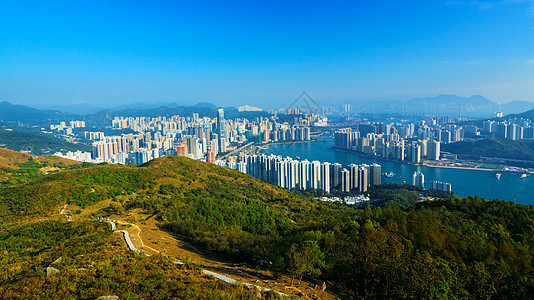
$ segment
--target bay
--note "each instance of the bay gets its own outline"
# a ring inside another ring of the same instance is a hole
[[[337,151],[330,149],[334,144],[333,139],[329,138],[322,141],[317,141],[300,143],[267,145],[261,153],[287,156],[300,159],[317,160],[323,162],[340,163],[345,167],[351,164],[371,164],[376,163],[382,165],[382,172],[393,172],[397,175],[392,178],[382,177],[382,183],[391,183],[396,182],[412,184],[412,176],[415,171],[421,171],[425,176],[425,187],[429,189],[430,181],[436,180],[451,183],[454,194],[460,197],[477,196],[482,198],[514,201],[519,204],[534,204],[534,175],[520,180],[520,173],[502,172],[500,179],[496,179],[495,172],[474,170],[436,168],[412,165],[375,159],[358,155],[354,153]]]

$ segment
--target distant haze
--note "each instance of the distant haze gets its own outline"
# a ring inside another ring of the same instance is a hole
[[[534,1],[250,1],[86,1],[4,1],[0,6],[0,100],[34,107],[92,111],[134,103],[175,103],[179,105],[193,105],[199,102],[209,102],[221,106],[251,105],[263,108],[286,107],[304,90],[320,103],[393,101],[447,94],[464,96],[481,95],[495,102],[534,101]]]

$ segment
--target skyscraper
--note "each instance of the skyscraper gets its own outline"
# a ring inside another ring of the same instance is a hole
[[[377,164],[373,164],[370,169],[371,186],[372,185],[380,185],[381,183],[381,165]]]
[[[369,170],[368,165],[361,165],[358,169],[358,190],[360,193],[364,193],[367,192],[368,186]]]
[[[420,146],[416,144],[412,144],[410,150],[410,161],[413,163],[419,164],[421,161],[421,148]]]
[[[358,165],[354,164],[350,164],[352,165],[349,165],[350,176],[349,189],[350,190],[358,188],[359,184],[359,178]]]
[[[338,163],[335,163],[331,165],[331,185],[334,187],[340,186],[339,185],[341,181],[340,177],[341,173],[342,165]]]
[[[507,124],[503,123],[499,123],[497,126],[497,137],[507,138]]]
[[[217,114],[217,130],[219,139],[220,147],[219,147],[221,152],[225,152],[226,148],[226,143],[227,139],[225,124],[224,114],[224,110],[222,109],[218,109]]]
[[[340,174],[341,180],[341,191],[344,192],[350,192],[351,188],[350,180],[351,181],[350,175],[350,171],[346,169],[342,169]]]
[[[433,140],[428,143],[428,147],[427,158],[430,160],[439,160],[440,158],[440,142]]]
[[[299,184],[301,189],[306,189],[310,188],[310,177],[311,169],[309,160],[305,160],[300,163],[300,175]]]
[[[413,185],[419,187],[424,188],[424,174],[419,171],[415,171],[412,177],[412,179]]]
[[[321,189],[327,193],[330,193],[330,163],[326,162],[324,162],[321,166],[321,172],[320,189]]]
[[[320,189],[320,183],[321,169],[321,165],[319,161],[312,161],[311,164],[311,189]]]

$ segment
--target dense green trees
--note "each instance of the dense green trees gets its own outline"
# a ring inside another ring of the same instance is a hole
[[[24,214],[15,207],[24,207],[24,213],[46,211],[67,201],[95,202],[101,199],[136,192],[128,200],[124,197],[103,213],[113,214],[122,209],[142,208],[146,213],[157,215],[163,228],[180,236],[206,251],[241,261],[245,260],[253,263],[268,262],[275,274],[284,273],[298,279],[303,278],[314,281],[328,281],[337,294],[349,298],[529,298],[534,292],[534,208],[503,201],[489,201],[476,198],[461,199],[457,197],[419,203],[418,191],[415,187],[400,185],[384,185],[370,191],[374,203],[382,207],[370,206],[358,209],[326,203],[295,195],[232,170],[179,157],[168,157],[138,167],[120,166],[96,166],[85,169],[65,171],[19,185],[0,196],[1,203],[9,203],[12,212]]]
[[[107,295],[116,295],[123,299],[256,299],[255,290],[236,285],[231,285],[203,275],[199,267],[193,264],[181,265],[176,264],[170,259],[163,256],[146,257],[127,250],[122,241],[111,233],[109,223],[91,221],[70,223],[51,221],[44,221],[24,225],[12,224],[4,224],[0,229],[0,291],[0,299],[93,299]],[[56,275],[47,278],[45,270],[50,265],[60,271]],[[266,299],[276,299],[278,295],[265,293]]]
[[[47,134],[24,132],[15,130],[9,131],[0,128],[0,139],[1,143],[0,147],[11,149],[17,151],[30,151],[31,154],[38,155],[52,154],[59,151],[75,151],[79,150],[86,151],[91,151],[91,145],[87,143],[82,143],[74,144]]]
[[[325,268],[324,255],[321,251],[316,241],[304,241],[303,243],[297,244],[292,244],[287,254],[288,262],[288,272],[295,277],[299,278],[299,281],[305,276],[313,277],[321,275],[321,270]]]
[[[503,138],[489,138],[485,139],[464,141],[442,145],[442,150],[461,155],[475,156],[494,157],[509,159],[525,160],[534,161],[534,143],[526,141],[519,141]]]

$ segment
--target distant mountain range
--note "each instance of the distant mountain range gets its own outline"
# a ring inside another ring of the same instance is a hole
[[[57,106],[48,107],[47,109],[54,110],[62,112],[75,114],[79,115],[83,115],[95,113],[106,109],[102,107],[97,107],[87,103],[76,103],[78,104],[74,104]]]
[[[158,102],[152,103],[139,102],[135,102],[114,107],[108,108],[94,106],[88,103],[79,103],[67,105],[53,106],[45,108],[46,109],[75,114],[79,115],[83,115],[94,114],[101,111],[111,110],[115,111],[126,110],[148,110],[163,107],[171,108],[184,107],[188,107],[177,103]],[[206,102],[201,102],[191,107],[204,108],[215,108],[219,108],[213,104]]]
[[[69,120],[76,115],[69,113],[63,112],[55,110],[45,109],[38,109],[22,105],[18,105],[14,104],[5,101],[0,103],[0,121],[7,122],[18,122],[29,123],[34,124],[38,122],[48,121],[63,120]]]
[[[196,112],[201,117],[215,117],[218,107],[210,103],[204,102],[199,103],[193,106],[181,106],[177,104],[167,104],[164,106],[154,106],[143,103],[135,103],[131,105],[135,108],[120,107],[102,110],[89,114],[80,114],[69,112],[65,110],[76,111],[82,107],[77,104],[69,107],[57,107],[62,110],[42,109],[38,109],[22,105],[17,105],[5,101],[0,103],[0,122],[12,123],[15,122],[20,122],[31,125],[43,125],[60,122],[60,121],[83,120],[90,126],[102,127],[102,124],[108,124],[110,120],[117,116],[132,117],[137,117],[144,116],[151,117],[164,116],[169,117],[174,115],[189,116]],[[257,116],[268,116],[267,112],[239,112],[237,108],[233,107],[226,107],[224,109],[226,118],[253,118]]]
[[[510,114],[520,113],[534,108],[534,103],[526,101],[514,101],[500,105],[482,96],[478,95],[467,97],[462,97],[454,95],[441,95],[434,97],[414,98],[404,101],[383,101],[363,102],[354,104],[354,110],[372,113],[392,113],[415,114],[443,115],[452,116],[463,116],[479,118],[490,118],[494,112],[502,111],[505,115]]]
[[[505,116],[506,119],[515,118],[523,118],[527,119],[534,120],[534,109],[531,109],[531,110],[524,112],[516,114],[512,114]]]
[[[160,116],[170,116],[175,115],[190,116],[194,113],[198,113],[200,117],[205,116],[214,117],[219,106],[206,102],[202,102],[192,106],[186,106],[175,103],[134,103],[103,110],[86,103],[51,107],[55,109],[38,109],[22,105],[17,105],[5,101],[0,103],[0,122],[20,122],[33,125],[63,121],[78,120],[84,120],[89,123],[100,126],[105,120],[109,120],[116,116],[147,116],[151,117]],[[463,116],[479,118],[490,118],[494,112],[501,111],[506,115],[523,113],[528,114],[534,119],[534,111],[526,112],[534,109],[534,103],[525,101],[515,101],[500,105],[482,96],[476,95],[467,98],[453,95],[440,95],[435,97],[415,98],[404,101],[370,101],[353,103],[353,111],[367,113],[391,113],[398,114]],[[225,114],[226,118],[268,116],[267,112],[252,111],[240,112],[234,107],[225,107]]]

